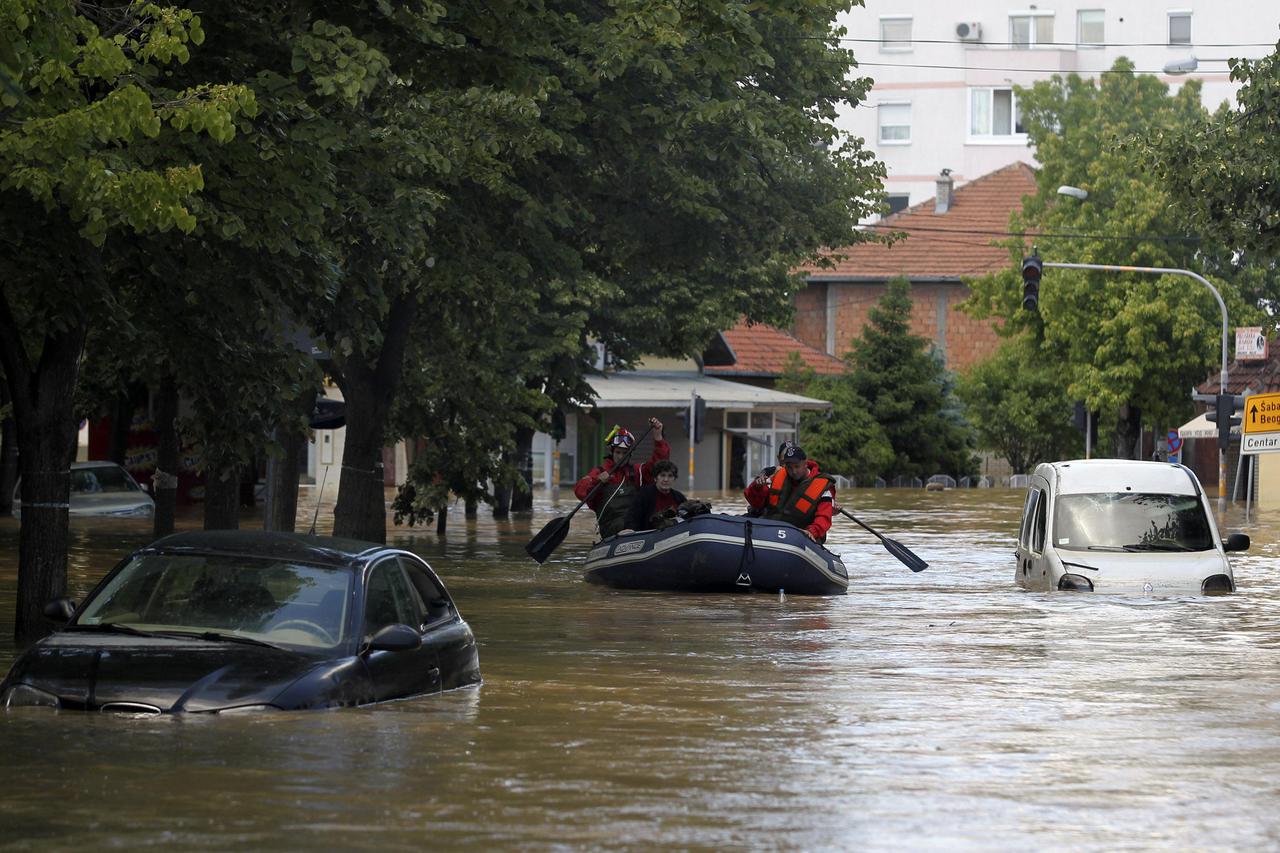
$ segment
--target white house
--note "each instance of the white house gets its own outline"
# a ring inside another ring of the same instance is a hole
[[[843,43],[853,50],[859,66],[856,73],[876,80],[867,102],[840,115],[840,127],[850,136],[861,137],[887,166],[886,188],[892,212],[923,201],[934,195],[936,175],[947,168],[958,186],[1018,160],[1036,163],[1022,128],[1014,86],[1027,86],[1056,74],[1096,77],[1123,55],[1132,60],[1138,72],[1155,74],[1175,88],[1191,77],[1203,81],[1203,101],[1210,110],[1234,96],[1237,86],[1228,78],[1228,57],[1260,58],[1271,53],[1280,34],[1280,3],[1273,0],[1170,0],[1164,4],[1140,0],[1079,0],[1067,3],[1012,3],[990,0],[868,0],[841,16],[840,23],[848,30]]]

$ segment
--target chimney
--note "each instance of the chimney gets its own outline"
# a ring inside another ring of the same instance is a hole
[[[953,186],[953,181],[950,175],[952,169],[944,168],[936,181],[935,215],[946,214],[952,204]]]

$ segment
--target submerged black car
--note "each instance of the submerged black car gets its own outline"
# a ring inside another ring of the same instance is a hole
[[[432,569],[413,553],[351,540],[253,531],[188,532],[166,537],[132,554],[109,573],[77,610],[66,598],[51,603],[48,614],[68,620],[64,629],[36,643],[19,658],[0,686],[0,708],[39,707],[145,713],[231,712],[357,705],[440,692],[480,682],[476,640]]]

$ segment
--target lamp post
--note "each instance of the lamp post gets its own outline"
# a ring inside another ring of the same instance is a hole
[[[1221,317],[1221,351],[1220,394],[1226,394],[1228,375],[1228,312],[1220,293],[1208,280],[1196,273],[1183,269],[1156,267],[1142,267],[1119,265],[1089,264],[1043,262],[1044,267],[1056,268],[1124,272],[1164,275],[1180,275],[1193,278],[1211,291],[1220,309]],[[1219,447],[1219,497],[1218,506],[1219,512],[1226,512],[1226,449]]]
[[[1176,76],[1196,72],[1201,61],[1216,62],[1228,62],[1229,60],[1225,58],[1198,58],[1193,55],[1181,59],[1171,60],[1163,66],[1164,73]]]
[[[1089,194],[1087,190],[1078,187],[1067,185],[1062,185],[1057,190],[1058,194],[1071,197],[1082,201],[1088,198]]]

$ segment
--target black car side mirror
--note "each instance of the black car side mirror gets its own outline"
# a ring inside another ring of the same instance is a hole
[[[70,621],[75,611],[75,603],[67,597],[60,597],[47,602],[43,609],[43,615],[51,621],[64,624]]]
[[[407,651],[419,648],[422,643],[421,635],[413,628],[405,624],[391,624],[385,626],[376,632],[370,640],[367,647],[367,651]]]
[[[1231,533],[1223,543],[1224,551],[1231,552],[1248,550],[1251,544],[1249,536],[1245,534],[1236,532],[1238,533]]]

